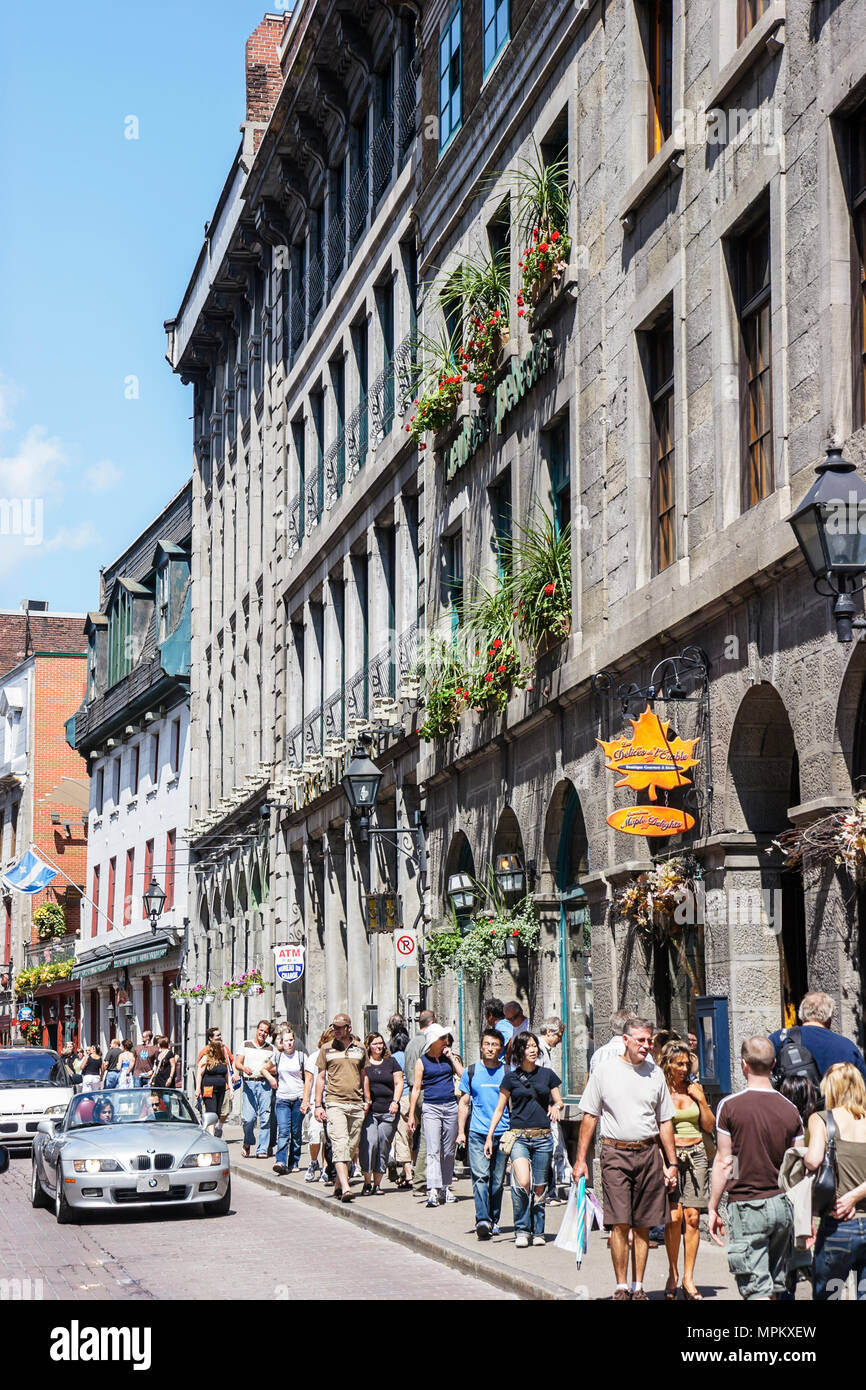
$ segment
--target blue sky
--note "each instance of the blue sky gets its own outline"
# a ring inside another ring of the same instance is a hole
[[[163,323],[178,307],[237,143],[244,113],[244,43],[265,12],[287,8],[268,0],[147,0],[136,6],[92,0],[42,7],[17,2],[0,18],[0,235],[0,500],[23,499],[18,510],[0,505],[0,608],[16,607],[24,597],[47,599],[52,610],[83,611],[97,607],[99,566],[110,562],[179,489],[191,469],[191,387],[183,387],[166,364]],[[138,120],[138,139],[125,138],[129,116]]]

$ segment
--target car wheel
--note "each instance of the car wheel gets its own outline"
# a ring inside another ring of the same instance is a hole
[[[30,1194],[31,1206],[36,1209],[45,1208],[49,1208],[50,1204],[49,1200],[43,1189],[38,1174],[35,1156],[32,1163]]]
[[[229,1179],[226,1191],[224,1195],[216,1201],[203,1204],[203,1208],[204,1214],[211,1217],[229,1215],[231,1199],[231,1180]]]
[[[58,1166],[56,1178],[56,1186],[54,1207],[57,1224],[70,1224],[77,1220],[65,1196],[62,1174]]]

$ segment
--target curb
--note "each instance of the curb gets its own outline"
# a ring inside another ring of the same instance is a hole
[[[339,1203],[332,1198],[282,1183],[280,1179],[242,1167],[232,1165],[232,1174],[284,1196],[290,1197],[358,1225],[424,1255],[528,1300],[557,1301],[579,1301],[579,1295],[563,1286],[524,1276],[498,1261],[476,1256],[452,1242],[434,1237],[394,1218],[350,1204]]]

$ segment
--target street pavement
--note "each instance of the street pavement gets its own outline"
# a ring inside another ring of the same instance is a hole
[[[233,1182],[232,1211],[224,1218],[205,1218],[192,1211],[125,1212],[88,1216],[85,1223],[59,1227],[50,1211],[32,1209],[29,1198],[30,1156],[13,1155],[7,1175],[0,1177],[0,1299],[103,1300],[242,1299],[260,1301],[318,1297],[338,1280],[342,1299],[378,1298],[386,1287],[392,1296],[413,1300],[499,1300],[514,1296],[316,1208],[277,1199],[272,1192],[239,1178]],[[231,1146],[233,1164],[240,1153],[240,1144]]]

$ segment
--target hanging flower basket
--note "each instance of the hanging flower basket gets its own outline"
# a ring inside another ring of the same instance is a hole
[[[261,985],[254,985],[249,987],[249,989],[245,992],[250,996],[257,996],[263,994],[263,989]]]
[[[807,826],[786,831],[774,840],[771,847],[782,851],[787,867],[810,867],[828,863],[845,869],[857,884],[866,881],[866,796],[857,796],[851,810],[833,813]]]
[[[620,913],[635,926],[640,935],[647,941],[663,940],[665,936],[678,936],[682,930],[684,923],[677,920],[676,912],[689,896],[696,897],[696,881],[702,877],[702,870],[697,860],[690,854],[663,861],[628,885],[616,894],[615,903]]]

